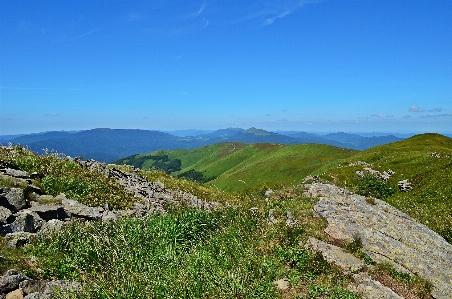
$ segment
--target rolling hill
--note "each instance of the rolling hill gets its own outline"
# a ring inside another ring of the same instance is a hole
[[[5,144],[9,142],[25,146],[38,153],[43,153],[43,149],[47,149],[73,156],[81,156],[85,159],[93,159],[104,162],[111,162],[130,155],[152,152],[158,150],[191,149],[213,144],[225,142],[259,143],[300,144],[312,143],[325,144],[345,148],[361,150],[384,143],[397,141],[402,139],[390,135],[377,137],[367,137],[342,133],[332,134],[324,136],[303,132],[292,132],[287,135],[271,132],[256,128],[243,129],[239,128],[233,128],[221,129],[210,133],[193,136],[178,136],[159,131],[127,129],[115,129],[99,128],[91,130],[72,132],[65,131],[23,135],[18,137],[12,136],[0,136],[0,143]],[[189,130],[184,133],[202,133],[202,131]],[[174,134],[181,135],[181,131]]]
[[[172,175],[180,175],[191,170],[201,173],[204,178],[214,178],[207,183],[222,190],[234,192],[259,187],[264,185],[299,184],[305,176],[335,160],[349,157],[357,151],[327,145],[313,144],[289,145],[261,143],[249,144],[233,142],[235,143],[221,143],[190,150],[159,151],[142,155],[134,155],[114,162],[120,164],[126,163],[141,168],[150,169],[149,161],[162,156],[167,156],[169,160],[181,160],[181,169]]]
[[[166,155],[169,160],[180,160],[181,169],[171,174],[178,176],[193,170],[208,180],[207,184],[229,192],[236,192],[264,186],[292,185],[299,184],[308,175],[317,176],[320,180],[330,182],[360,194],[382,197],[390,204],[437,231],[448,240],[452,242],[452,223],[449,218],[452,213],[452,138],[437,134],[420,134],[404,140],[374,147],[360,152],[326,145],[312,144],[293,145],[267,144],[221,143],[190,150],[160,151],[142,155],[136,155],[117,161],[141,167],[153,156]],[[405,179],[411,189],[406,192],[401,191],[398,184]],[[393,173],[385,182],[382,178],[384,172]],[[361,171],[369,181],[365,181],[356,173]],[[134,162],[141,161],[139,165]]]

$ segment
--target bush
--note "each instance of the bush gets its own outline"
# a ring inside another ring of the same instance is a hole
[[[372,175],[366,175],[360,179],[357,188],[357,193],[364,196],[369,196],[382,199],[392,196],[396,192],[389,185],[387,182]]]

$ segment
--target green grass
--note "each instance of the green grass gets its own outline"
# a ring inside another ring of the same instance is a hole
[[[135,156],[142,161],[144,156],[154,156],[167,155],[171,159],[177,159],[181,161],[182,169],[178,172],[173,173],[174,176],[191,170],[195,170],[203,174],[204,178],[217,178],[206,184],[228,192],[236,192],[267,186],[289,185],[301,183],[302,179],[314,171],[338,159],[349,157],[357,151],[324,145],[312,144],[294,145],[268,144],[260,143],[254,144],[232,143],[220,143],[196,149],[188,150],[159,151],[148,154]],[[130,159],[129,164],[135,164]]]
[[[40,156],[20,146],[16,146],[10,149],[0,148],[0,159],[6,161],[13,163],[22,170],[30,173],[37,172],[42,178],[34,181],[35,184],[42,188],[44,193],[56,196],[63,192],[69,198],[79,201],[90,206],[101,206],[107,203],[114,209],[121,209],[130,207],[135,200],[133,194],[127,191],[123,188],[113,179],[107,178],[98,173],[85,169],[70,159],[66,159],[64,155],[55,153],[49,153],[46,155]]]
[[[270,201],[266,201],[256,193],[242,197],[243,205],[212,212],[191,210],[181,207],[164,216],[156,215],[143,218],[128,218],[113,222],[74,223],[58,234],[43,237],[27,249],[27,253],[37,262],[36,267],[43,270],[47,278],[73,279],[86,283],[82,293],[61,296],[56,298],[278,298],[283,294],[273,285],[275,280],[286,278],[291,283],[291,294],[285,294],[285,298],[359,298],[345,289],[350,280],[342,275],[336,267],[326,262],[320,255],[311,253],[299,246],[310,236],[325,237],[322,231],[326,224],[324,220],[313,215],[311,201],[301,196],[302,189],[290,188],[274,193]],[[285,213],[290,210],[299,223],[296,227],[285,226]],[[275,214],[279,222],[274,225],[268,225],[266,216],[270,208],[277,210]],[[256,207],[252,212],[250,206]]]

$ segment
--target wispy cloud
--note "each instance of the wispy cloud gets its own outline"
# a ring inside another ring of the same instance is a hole
[[[390,115],[379,113],[381,114],[371,115],[371,117],[386,118],[392,117],[394,116]]]
[[[57,113],[52,113],[54,112],[45,114],[47,116],[55,117],[61,115]]]
[[[452,117],[452,113],[447,113],[449,114],[433,114],[423,115],[418,118],[430,118],[445,117]]]
[[[266,25],[271,25],[277,19],[283,18],[284,17],[292,13],[291,9],[276,16],[270,17],[265,20],[263,24],[263,25],[268,26]]]
[[[99,29],[95,29],[91,30],[82,34],[79,35],[75,37],[70,39],[70,41],[72,41],[88,36],[94,33],[99,31]]]
[[[421,108],[417,106],[414,105],[409,108],[409,112],[424,112],[424,109]]]
[[[431,112],[441,112],[445,109],[441,108],[434,108],[427,111]]]
[[[199,9],[199,10],[193,13],[186,17],[190,18],[194,18],[197,17],[202,14],[202,13],[206,7],[207,6],[206,3],[203,3]]]

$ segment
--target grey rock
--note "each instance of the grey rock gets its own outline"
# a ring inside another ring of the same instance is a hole
[[[146,206],[146,210],[142,210],[138,209],[136,215],[140,216],[142,211],[146,213],[156,213],[165,214],[164,205],[168,203],[173,204],[186,203],[197,208],[211,210],[219,208],[221,205],[215,202],[208,202],[189,193],[176,190],[167,189],[161,182],[150,182],[146,179],[134,173],[124,172],[114,168],[111,168],[104,164],[91,160],[86,161],[76,160],[80,165],[92,171],[98,172],[106,177],[115,179],[122,186],[127,190],[131,192]],[[139,169],[135,169],[136,173]]]
[[[25,232],[35,233],[42,225],[43,221],[36,213],[29,212],[27,213],[20,213],[13,215],[16,219],[10,224],[5,225],[0,229],[0,233],[4,234],[8,233]]]
[[[62,204],[66,213],[71,215],[72,216],[80,217],[92,220],[97,219],[101,219],[102,215],[99,208],[95,207],[89,207],[77,201],[65,198],[62,200]]]
[[[53,291],[58,290],[67,290],[73,292],[81,289],[81,284],[77,282],[73,281],[54,280],[56,281],[51,281],[47,283],[43,292],[43,294],[48,295],[50,295]]]
[[[46,284],[46,282],[45,281],[37,280],[33,280],[29,279],[31,280],[25,280],[21,282],[20,281],[19,288],[21,288],[22,289],[25,295],[26,295],[38,292],[42,293],[44,291]]]
[[[5,174],[13,177],[26,179],[29,178],[29,173],[25,171],[18,170],[16,169],[7,168],[2,170]]]
[[[270,224],[274,224],[278,222],[278,219],[273,215],[274,213],[274,209],[270,209],[268,215],[267,223],[268,222]]]
[[[38,235],[50,235],[58,232],[68,223],[57,219],[53,219],[46,222],[44,222],[41,228],[38,232]]]
[[[29,211],[37,214],[44,220],[48,221],[52,219],[64,219],[68,217],[69,217],[65,210],[63,206],[53,205],[39,205],[35,206],[31,207],[23,211]]]
[[[5,294],[14,290],[18,288],[21,281],[27,280],[31,279],[29,278],[23,274],[15,270],[8,270],[5,275],[1,276],[0,279],[0,293],[4,293]]]
[[[305,248],[312,251],[320,253],[328,262],[336,264],[343,272],[347,274],[351,274],[361,270],[365,265],[363,261],[357,258],[351,254],[346,252],[341,248],[334,245],[329,244],[317,239],[313,238],[309,238],[306,244],[305,243]]]
[[[114,212],[110,211],[105,211],[102,216],[102,221],[106,222],[107,221],[113,221],[118,219],[116,218],[118,218]]]
[[[24,193],[23,189],[17,188],[4,188],[3,192],[0,196],[0,206],[3,206],[10,209],[14,212],[16,212],[21,209],[25,207],[27,205],[26,201],[24,197]]]
[[[452,245],[448,243],[440,236],[425,226],[415,221],[410,217],[379,199],[375,199],[375,205],[370,205],[366,202],[366,198],[329,184],[315,183],[307,186],[307,194],[313,197],[320,196],[319,200],[313,209],[328,221],[328,227],[324,230],[333,240],[344,241],[352,241],[355,235],[360,235],[363,245],[363,251],[377,262],[389,262],[400,271],[408,271],[418,275],[432,282],[434,289],[432,294],[433,298],[452,298]]]
[[[288,280],[284,278],[273,282],[277,287],[279,289],[283,291],[288,290],[290,288],[290,284]]]
[[[405,192],[407,192],[411,190],[412,188],[412,186],[410,182],[406,179],[407,180],[402,180],[398,182],[398,186],[400,190],[400,191]]]
[[[0,206],[0,225],[5,224],[6,224],[9,218],[11,217],[12,213],[10,210],[4,207]]]
[[[5,237],[7,241],[7,245],[12,248],[16,248],[23,247],[24,245],[29,243],[36,235],[35,233],[23,232],[18,232],[14,233],[9,233],[5,235]]]
[[[46,295],[42,293],[38,292],[34,292],[36,293],[32,293],[25,296],[24,299],[47,299],[52,297],[50,295]]]
[[[383,285],[379,282],[374,280],[365,272],[361,272],[353,275],[355,283],[351,285],[350,289],[355,292],[360,293],[364,299],[404,299],[389,288]]]

